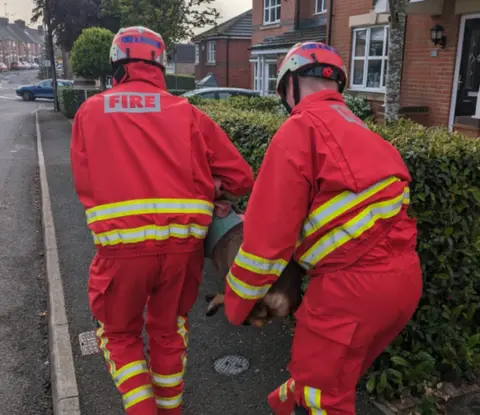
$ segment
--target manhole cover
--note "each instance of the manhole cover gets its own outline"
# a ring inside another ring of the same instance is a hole
[[[249,363],[247,359],[241,356],[237,355],[228,355],[218,359],[214,363],[214,368],[218,373],[223,374],[229,376],[236,376],[246,371],[249,367]]]
[[[94,330],[90,331],[79,334],[79,340],[82,356],[93,355],[91,354],[101,353],[98,347],[96,335]]]

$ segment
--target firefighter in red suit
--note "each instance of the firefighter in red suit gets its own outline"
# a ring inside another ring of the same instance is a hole
[[[291,415],[296,404],[296,413],[323,415],[355,415],[355,390],[357,382],[377,357],[405,326],[416,309],[422,290],[421,268],[416,251],[416,221],[408,216],[410,175],[399,153],[394,147],[372,131],[347,108],[341,94],[347,82],[342,60],[331,47],[320,43],[309,42],[296,45],[286,56],[279,70],[277,91],[291,115],[273,138],[267,150],[246,211],[244,226],[244,242],[227,277],[225,308],[229,321],[237,325],[243,322],[256,302],[264,296],[292,256],[309,274],[310,282],[302,303],[295,316],[297,322],[289,365],[290,379],[269,396],[270,405],[277,415]]]
[[[204,239],[211,221],[215,188],[213,176],[222,182],[222,190],[234,196],[248,194],[253,186],[253,173],[227,136],[210,118],[188,103],[186,99],[173,96],[166,91],[162,62],[165,46],[160,35],[146,28],[130,27],[119,31],[114,39],[111,51],[111,61],[114,68],[114,88],[93,97],[83,104],[75,117],[71,147],[71,157],[75,187],[86,212],[86,218],[98,251],[91,265],[88,288],[90,307],[98,324],[97,337],[111,375],[122,397],[126,413],[133,415],[181,414],[181,407],[188,335],[187,314],[196,300],[202,275]],[[150,358],[148,366],[143,350],[142,333],[145,306]]]

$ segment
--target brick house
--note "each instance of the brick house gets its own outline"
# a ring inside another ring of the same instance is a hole
[[[473,136],[480,136],[480,101],[479,97],[480,79],[480,0],[409,0],[401,90],[401,111],[408,116],[427,125],[444,125]],[[387,0],[253,0],[253,40],[251,59],[254,63],[254,88],[265,93],[273,91],[273,80],[276,73],[275,59],[283,56],[294,41],[311,40],[325,41],[335,47],[344,60],[348,71],[350,92],[368,98],[372,103],[377,115],[382,117],[387,63],[389,9]],[[433,43],[431,31],[435,27],[445,42],[445,46]]]
[[[327,31],[327,25],[326,0],[253,0],[253,30],[250,60],[254,74],[252,85],[254,89],[260,91],[262,95],[274,95],[279,62],[294,44],[307,40],[326,41]]]
[[[224,87],[250,88],[251,84],[251,66],[249,62],[250,49],[252,37],[252,11],[250,10],[194,37],[192,41],[195,45],[195,76],[196,80],[200,80],[212,73],[215,77],[219,86]]]

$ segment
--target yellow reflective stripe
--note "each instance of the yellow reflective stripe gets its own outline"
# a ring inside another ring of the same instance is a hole
[[[187,322],[186,318],[182,317],[183,316],[178,316],[177,319],[177,326],[178,328],[177,333],[181,336],[184,343],[185,348],[187,348],[188,344],[188,337]]]
[[[127,409],[145,400],[153,397],[153,390],[151,385],[143,385],[123,395],[123,404],[126,410]]]
[[[340,216],[352,208],[360,204],[375,194],[381,191],[393,183],[400,181],[401,180],[395,177],[390,177],[379,182],[357,194],[350,191],[345,191],[336,196],[317,208],[312,212],[310,214],[304,223],[300,240],[297,245],[298,247],[301,243],[301,241],[311,235],[319,229]]]
[[[272,260],[267,259],[248,253],[241,247],[235,258],[234,263],[240,267],[255,273],[263,275],[271,274],[279,276],[283,271],[287,265],[287,261],[282,259]]]
[[[116,371],[116,367],[114,362],[110,359],[111,354],[107,347],[108,342],[108,338],[104,337],[104,325],[102,322],[98,321],[99,325],[99,327],[96,331],[96,335],[100,342],[99,343],[99,347],[101,351],[102,349],[103,354],[108,366],[109,372],[112,377]]]
[[[122,368],[114,372],[112,376],[116,386],[119,387],[123,383],[129,379],[143,373],[149,373],[149,369],[148,369],[146,361],[136,361],[122,367]]]
[[[251,300],[257,300],[263,298],[270,288],[272,284],[268,284],[263,286],[253,286],[246,283],[236,278],[230,271],[227,276],[227,283],[231,289],[235,292],[235,294],[244,299]]]
[[[152,380],[154,385],[158,387],[162,387],[166,388],[173,387],[177,386],[182,383],[183,379],[184,371],[182,370],[183,371],[172,375],[163,375],[157,374],[152,372]]]
[[[306,386],[308,387],[304,387],[304,399],[306,405],[310,410],[311,415],[327,415],[326,411],[321,409],[321,390],[313,388]]]
[[[172,397],[160,397],[156,396],[155,398],[157,407],[164,409],[173,409],[178,407],[182,404],[183,398],[183,394],[179,394],[179,395]]]
[[[321,260],[329,254],[349,241],[359,237],[366,231],[373,227],[376,222],[380,219],[387,219],[397,215],[400,211],[408,193],[404,191],[405,192],[395,198],[375,203],[370,205],[349,221],[327,233],[321,238],[306,252],[299,259],[300,264],[307,269],[311,269]]]
[[[185,239],[191,237],[198,239],[204,239],[208,232],[208,227],[192,224],[187,225],[171,224],[172,225],[165,226],[149,225],[141,227],[128,229],[118,229],[97,234],[93,233],[93,237],[95,244],[104,246],[115,245],[121,243],[127,244],[143,242],[149,240],[163,241],[172,237]]]
[[[98,221],[134,215],[153,214],[166,214],[170,213],[191,214],[203,214],[211,216],[213,213],[214,205],[210,202],[198,199],[136,199],[97,206],[93,208],[86,210],[87,223],[90,224]]]

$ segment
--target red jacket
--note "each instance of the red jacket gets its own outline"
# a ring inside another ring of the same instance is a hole
[[[182,98],[166,93],[162,72],[144,63],[127,64],[128,76],[120,85],[91,98],[82,105],[75,117],[71,146],[71,159],[75,186],[80,200],[86,210],[87,221],[98,249],[110,253],[134,254],[140,249],[167,252],[191,251],[201,248],[211,221],[215,189],[213,175],[222,181],[222,189],[238,197],[250,192],[253,185],[253,172],[224,132],[207,116]]]
[[[332,91],[322,91],[303,99],[273,138],[268,148],[246,210],[244,226],[244,242],[227,277],[225,304],[227,317],[234,324],[241,324],[249,313],[254,303],[263,297],[292,257],[312,275],[345,268],[357,261],[374,246],[377,241],[391,229],[394,222],[406,215],[411,177],[398,151],[389,143],[373,132],[349,110],[340,94]],[[409,228],[401,231],[400,240],[411,241],[417,236],[414,222]]]

